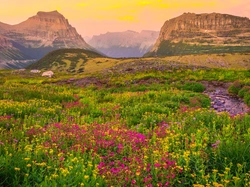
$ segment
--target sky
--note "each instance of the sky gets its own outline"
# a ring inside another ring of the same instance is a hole
[[[68,19],[70,24],[77,29],[78,33],[84,37],[89,36],[103,34],[107,32],[119,32],[129,30],[133,30],[139,32],[142,30],[152,30],[159,31],[166,20],[179,16],[185,12],[200,13],[213,13],[211,12],[223,13],[246,17],[250,18],[250,0],[41,0],[0,0],[0,22],[11,24],[16,24],[26,20],[30,17],[35,15],[39,11],[52,11],[56,10],[61,13],[64,17]]]

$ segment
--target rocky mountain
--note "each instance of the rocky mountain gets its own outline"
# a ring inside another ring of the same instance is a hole
[[[33,59],[29,56],[23,53],[17,48],[14,46],[14,42],[5,37],[1,35],[0,36],[0,69],[17,68],[22,68],[29,64],[34,62],[34,59]]]
[[[0,36],[0,56],[1,60],[13,60],[11,59],[18,60],[30,59],[32,58],[27,55],[23,54],[22,53],[19,49],[15,47],[15,43],[11,40],[1,35]]]
[[[63,15],[56,11],[50,12],[38,12],[37,15],[31,17],[25,21],[20,23],[16,25],[10,25],[0,22],[0,39],[3,43],[1,41],[0,48],[0,61],[13,60],[28,60],[32,59],[35,60],[39,59],[49,52],[56,49],[65,48],[78,48],[90,50],[96,50],[87,44],[84,40],[77,32],[75,28],[70,25],[68,21]],[[10,54],[6,54],[6,51],[14,51]],[[22,56],[22,58],[16,58],[18,52],[18,56]],[[8,59],[5,57],[8,56]]]
[[[110,32],[96,36],[92,36],[94,37],[89,41],[89,44],[106,55],[110,57],[140,57],[142,56],[152,48],[159,34],[159,32],[158,31],[154,31],[144,30],[139,33],[139,32],[132,31],[128,30],[129,31],[121,32]]]
[[[234,52],[239,52],[250,51],[250,22],[249,18],[217,13],[205,14],[184,13],[184,14],[178,17],[169,20],[165,22],[161,29],[159,36],[152,50],[144,56],[161,56],[170,55],[193,54],[215,53]]]

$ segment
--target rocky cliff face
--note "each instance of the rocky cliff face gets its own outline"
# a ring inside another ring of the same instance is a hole
[[[188,46],[194,47],[193,53],[198,52],[204,53],[207,49],[209,53],[209,47],[219,47],[221,52],[224,52],[223,47],[224,47],[228,50],[231,45],[232,52],[236,46],[236,51],[242,50],[238,47],[242,47],[248,50],[250,45],[250,20],[247,18],[224,14],[213,13],[211,14],[203,14],[185,13],[178,17],[166,21],[161,29],[159,36],[153,48],[148,55],[159,55],[178,54],[178,52],[185,54],[185,50],[181,46],[188,49],[192,54]],[[178,48],[174,50],[174,53],[172,49],[178,46]],[[198,45],[202,49],[200,52]]]
[[[92,50],[96,50],[87,44],[84,40],[77,32],[75,28],[70,25],[67,19],[63,15],[56,11],[50,12],[38,12],[36,16],[31,17],[25,21],[20,23],[16,25],[11,25],[0,23],[0,34],[9,40],[12,46],[12,47],[16,48],[21,51],[24,55],[32,57],[34,59],[39,59],[49,52],[56,49],[63,48],[78,48]],[[5,48],[9,46],[5,46]]]
[[[7,47],[12,47],[12,45],[10,41],[5,37],[1,35],[0,36],[0,48]]]
[[[73,47],[78,48],[82,48],[86,49],[90,47],[77,32],[75,28],[70,25],[67,19],[62,15],[56,11],[52,12],[39,12],[34,16],[23,22],[17,25],[15,25],[11,28],[10,32],[5,32],[5,34],[3,35],[13,38],[17,41],[21,42],[26,47],[30,47],[34,48],[51,46],[49,47],[67,48],[71,48]]]
[[[15,47],[15,43],[11,40],[8,38],[1,35],[0,36],[0,59],[1,61],[6,60],[23,60],[28,59],[26,60],[31,60],[32,58],[27,55],[23,54],[22,53],[19,49]]]
[[[96,36],[92,36],[94,37],[89,41],[89,44],[108,56],[113,57],[140,57],[151,49],[157,38],[160,32],[156,31],[152,31],[144,30],[139,33],[139,32],[132,31],[118,32],[110,32]]]
[[[15,43],[11,40],[1,35],[0,36],[0,69],[5,69],[20,68],[24,68],[25,66],[35,62],[36,61],[29,56],[25,54],[24,54],[17,48],[12,44]]]

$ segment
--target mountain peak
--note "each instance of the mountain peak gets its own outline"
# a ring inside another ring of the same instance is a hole
[[[95,49],[88,45],[81,36],[77,32],[75,28],[71,26],[66,18],[61,14],[57,11],[53,11],[49,12],[39,11],[37,14],[20,23],[16,25],[9,25],[0,23],[0,35],[2,35],[0,43],[8,47],[13,51],[13,48],[18,49],[20,53],[25,54],[35,59],[39,59],[47,53],[51,51],[56,49],[67,48],[79,48],[84,49],[91,50],[95,51]],[[1,60],[1,54],[0,57]]]
[[[243,20],[243,24],[244,22],[244,20],[249,20],[249,18],[237,16],[232,15],[228,14],[216,13],[217,12],[209,13],[203,13],[199,14],[187,12],[186,12],[181,15],[177,17],[173,18],[167,21],[177,21],[194,20],[198,20],[203,22],[204,21],[212,21],[212,23],[215,19],[219,20],[228,19],[234,20],[239,19]],[[234,26],[233,24],[232,26]]]
[[[65,17],[56,10],[48,12],[41,11],[37,12],[37,16],[42,17]]]
[[[218,52],[226,51],[230,51],[240,50],[240,47],[246,49],[250,48],[250,41],[249,37],[250,33],[250,22],[249,18],[236,16],[228,14],[214,13],[207,13],[197,14],[188,12],[183,14],[179,16],[166,21],[162,27],[158,38],[150,54],[156,54],[160,51],[163,56],[166,54],[171,55],[191,53],[212,53],[212,51]],[[178,49],[174,49],[170,46],[177,46],[178,44]],[[215,45],[218,49],[218,50],[210,48]],[[193,46],[195,45],[199,46],[196,48]],[[193,51],[191,50],[193,47]]]

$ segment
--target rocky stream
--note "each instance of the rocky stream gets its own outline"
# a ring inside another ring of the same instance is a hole
[[[227,90],[230,85],[230,83],[224,83],[212,81],[213,82],[202,82],[206,87],[206,91],[205,89],[204,94],[208,95],[210,97],[211,101],[211,108],[212,108],[219,112],[223,112],[224,111],[228,112],[231,116],[234,116],[238,114],[242,114],[246,113],[250,111],[250,109],[243,101],[243,100],[235,96],[230,95]]]

